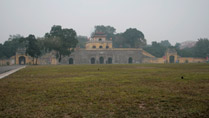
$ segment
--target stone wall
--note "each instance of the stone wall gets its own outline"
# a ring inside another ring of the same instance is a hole
[[[145,57],[142,53],[142,49],[109,49],[101,50],[103,49],[97,50],[85,50],[79,49],[81,50],[77,50],[70,55],[70,57],[65,57],[62,60],[61,64],[69,64],[69,61],[71,57],[71,63],[73,59],[73,64],[91,64],[91,59],[94,58],[95,60],[95,64],[100,64],[100,58],[103,58],[104,60],[104,64],[107,64],[108,62],[108,58],[111,59],[113,64],[120,64],[137,63],[141,63],[143,62],[143,58]]]
[[[181,63],[203,63],[207,61],[206,58],[199,58],[185,57],[179,57],[178,59],[180,64]]]
[[[159,58],[154,57],[150,58],[145,58],[143,59],[143,63],[166,63],[166,60],[163,58]]]
[[[201,58],[183,57],[178,56],[176,52],[171,50],[166,52],[164,57],[160,58],[157,58],[145,51],[139,48],[114,48],[110,49],[76,49],[70,56],[63,57],[61,62],[60,64],[101,64],[101,58],[103,62],[103,64],[124,64],[133,63],[137,64],[142,63],[171,63],[170,60],[171,56],[173,56],[173,63],[205,63],[207,60],[205,58]],[[59,64],[58,60],[55,55],[56,55],[56,51],[51,51],[53,52],[47,53],[45,54],[38,59],[38,64]],[[25,59],[25,64],[32,64],[32,58],[29,56],[17,54],[10,59],[6,60],[0,60],[0,65],[5,65],[10,64],[8,65],[16,64],[14,63],[19,64],[20,60],[19,62],[20,57],[24,57]],[[94,62],[94,63],[91,62],[95,61]]]
[[[15,57],[13,56],[9,59],[0,59],[0,66],[10,65],[14,65],[15,63]]]

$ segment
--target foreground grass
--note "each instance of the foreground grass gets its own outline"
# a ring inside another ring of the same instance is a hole
[[[120,118],[127,117],[209,117],[209,64],[145,64],[141,65],[70,65],[48,66],[30,66],[11,75],[4,79],[0,80],[0,117],[66,117],[116,117]],[[184,79],[180,78],[184,75]]]

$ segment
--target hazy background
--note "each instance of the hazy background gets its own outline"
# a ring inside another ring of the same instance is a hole
[[[196,40],[201,37],[204,38],[209,38],[209,0],[0,0],[0,43],[2,43],[8,39],[9,35],[16,34],[20,34],[24,36],[28,36],[28,34],[33,34],[38,37],[42,37],[45,33],[50,31],[51,26],[56,25],[60,25],[65,28],[71,28],[75,29],[78,35],[83,35],[90,36],[90,34],[93,30],[95,25],[108,25],[112,26],[116,28],[116,32],[123,32],[129,27],[136,28],[144,33],[148,43],[154,41],[169,40],[173,45],[177,42],[182,42],[188,40]]]

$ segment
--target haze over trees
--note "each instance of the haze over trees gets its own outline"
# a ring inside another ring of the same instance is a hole
[[[2,44],[0,44],[0,59],[7,59],[15,55],[18,48],[26,48],[26,53],[37,60],[40,56],[53,50],[57,53],[56,55],[60,63],[63,56],[69,56],[73,52],[75,47],[85,48],[85,44],[88,40],[88,36],[77,36],[76,31],[72,29],[63,28],[59,25],[54,25],[48,33],[45,33],[45,37],[37,38],[32,34],[27,37],[24,37],[18,34],[16,35],[10,35],[10,38]],[[200,57],[205,58],[209,53],[209,40],[206,38],[200,38],[194,47],[180,49],[181,44],[176,42],[176,46],[172,46],[168,40],[163,40],[160,42],[153,41],[151,45],[147,45],[145,37],[142,32],[135,28],[128,28],[125,32],[117,33],[115,28],[111,26],[97,25],[91,35],[93,36],[95,32],[103,32],[107,35],[107,40],[113,40],[113,48],[143,48],[144,50],[157,57],[161,57],[164,56],[165,52],[168,48],[174,48],[177,52],[179,56],[184,57]]]
[[[72,29],[62,28],[62,27],[58,25],[53,25],[49,33],[46,33],[44,37],[36,39],[34,35],[32,35],[32,34],[27,37],[25,37],[18,35],[14,35],[10,36],[9,40],[4,43],[3,46],[1,43],[0,46],[0,58],[2,59],[6,59],[12,57],[10,56],[14,56],[18,48],[25,48],[26,50],[26,54],[30,55],[33,59],[36,58],[36,63],[37,65],[37,60],[41,53],[45,53],[54,50],[57,52],[57,55],[56,55],[60,62],[62,58],[62,56],[65,56],[70,55],[76,46],[78,42],[76,32]]]
[[[209,40],[206,38],[199,38],[197,42],[194,47],[188,48],[180,49],[180,45],[182,45],[180,43],[176,43],[175,47],[174,45],[173,47],[168,40],[166,40],[159,42],[155,42],[157,41],[152,42],[152,45],[148,45],[143,48],[144,50],[157,57],[161,57],[164,56],[165,52],[168,48],[174,48],[177,52],[179,56],[184,57],[197,57],[206,58],[206,57],[209,53]]]
[[[86,36],[82,36],[81,35],[77,36],[77,38],[78,42],[77,47],[81,48],[85,48],[85,45],[88,40],[88,37]]]
[[[94,27],[95,28],[93,33],[92,31],[91,37],[92,36],[93,36],[95,32],[102,32],[106,34],[107,41],[108,40],[110,40],[114,38],[116,31],[116,29],[115,28],[111,26],[98,25]]]
[[[198,39],[198,40],[194,48],[195,49],[195,53],[196,55],[194,56],[199,57],[205,57],[208,53],[209,55],[209,40],[206,38],[202,38]]]
[[[1,53],[0,57],[1,59],[5,59],[10,58],[10,57],[15,55],[17,49],[20,48],[26,47],[26,42],[24,42],[24,37],[18,34],[16,35],[10,35],[9,39],[6,41],[5,41],[3,45],[1,43],[1,46],[0,55]]]
[[[172,46],[168,40],[164,40],[160,42],[161,45],[165,47],[171,47]]]
[[[146,45],[146,40],[144,34],[140,31],[135,28],[130,28],[125,31],[126,32],[120,33],[116,33],[116,29],[114,27],[110,26],[97,25],[96,27],[95,25],[95,29],[93,33],[92,32],[92,36],[95,32],[102,32],[106,34],[107,38],[107,40],[112,40],[113,42],[113,47],[118,48],[137,48],[142,47]]]
[[[181,49],[178,47],[176,47],[176,49],[179,55],[183,57],[200,57],[204,58],[209,55],[209,42],[208,38],[199,38],[194,47]]]
[[[155,41],[151,43],[153,44],[151,46],[147,46],[143,48],[143,49],[153,55],[153,56],[160,57],[164,56],[166,49],[170,47],[167,47],[163,44],[165,43],[161,43],[166,41],[163,41],[159,43]]]

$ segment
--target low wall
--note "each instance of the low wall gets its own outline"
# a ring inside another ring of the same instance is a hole
[[[207,61],[205,58],[199,58],[185,57],[180,57],[179,59],[178,57],[179,63],[203,63]]]
[[[165,63],[165,60],[162,58],[144,58],[143,61],[143,63]]]
[[[13,59],[4,59],[0,60],[0,66],[10,65],[14,65],[15,64],[15,60]]]

